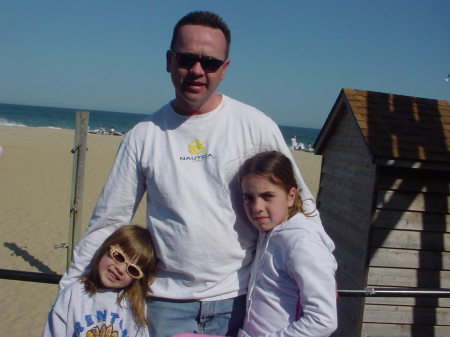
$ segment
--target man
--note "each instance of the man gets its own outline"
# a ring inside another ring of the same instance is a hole
[[[61,282],[62,287],[84,271],[96,249],[106,237],[118,227],[129,224],[144,194],[147,202],[147,226],[153,238],[158,258],[158,276],[149,293],[148,314],[150,335],[160,337],[183,332],[235,336],[242,325],[245,314],[245,298],[251,263],[254,255],[257,234],[247,221],[241,205],[242,201],[235,179],[239,165],[251,154],[275,148],[292,158],[281,134],[275,123],[260,111],[216,92],[230,64],[228,53],[231,39],[229,29],[218,15],[208,12],[192,12],[181,19],[175,27],[170,50],[166,54],[167,65],[175,90],[175,99],[145,119],[127,134],[120,147],[114,165],[94,211],[88,230],[80,240],[74,252],[74,261]],[[311,195],[297,170],[302,199],[313,220],[321,223]]]

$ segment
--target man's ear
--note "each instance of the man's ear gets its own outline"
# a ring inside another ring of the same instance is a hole
[[[222,81],[225,77],[226,71],[230,63],[230,59],[226,59],[224,64],[222,65],[222,69],[221,79]]]
[[[171,62],[171,60],[173,55],[171,51],[169,49],[166,53],[166,71],[170,73],[171,71],[171,66],[170,68]]]

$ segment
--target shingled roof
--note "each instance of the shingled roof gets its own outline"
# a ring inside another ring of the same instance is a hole
[[[450,162],[450,101],[422,98],[352,89],[342,89],[342,90],[325,123],[314,146],[316,154],[320,154],[335,125],[340,119],[340,114],[349,113],[354,117],[371,154],[374,158],[409,160],[416,161]]]

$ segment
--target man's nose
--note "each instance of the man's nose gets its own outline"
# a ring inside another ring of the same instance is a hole
[[[197,75],[201,75],[205,72],[204,71],[201,65],[200,61],[198,61],[191,67],[190,72],[195,74]]]

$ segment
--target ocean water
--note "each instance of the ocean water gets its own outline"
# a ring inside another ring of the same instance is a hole
[[[75,117],[77,109],[48,107],[21,105],[4,104],[0,104],[0,125],[4,125],[28,127],[35,127],[65,129],[75,129]],[[135,125],[148,115],[135,113],[89,110],[89,127],[90,131],[97,130],[103,126],[107,132],[112,126],[118,132],[127,132]],[[289,126],[284,126],[278,125],[288,146],[291,146],[291,139],[293,135],[297,136],[297,143],[309,144],[313,145],[320,131],[319,129],[306,128]]]

